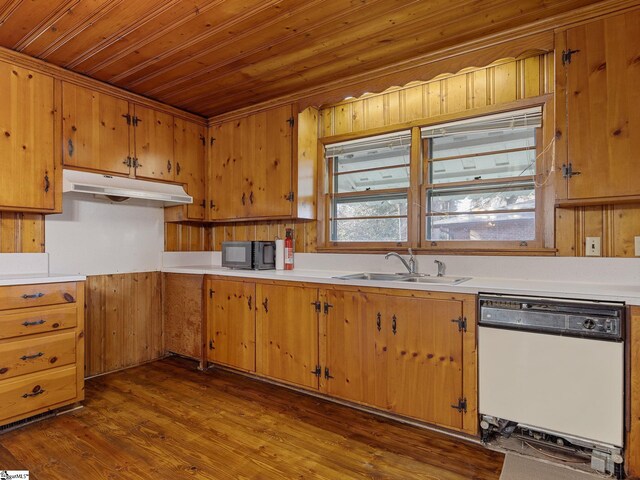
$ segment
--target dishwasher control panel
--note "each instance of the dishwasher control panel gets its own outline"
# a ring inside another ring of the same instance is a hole
[[[492,294],[480,294],[479,299],[479,324],[491,327],[524,330],[561,335],[588,337],[618,341],[623,340],[625,307],[623,303],[582,301],[554,298],[513,296]]]

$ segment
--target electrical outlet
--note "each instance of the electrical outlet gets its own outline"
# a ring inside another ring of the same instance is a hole
[[[601,237],[586,237],[586,247],[585,251],[587,256],[601,256]]]
[[[636,236],[634,237],[635,243],[635,256],[640,256],[640,236]]]

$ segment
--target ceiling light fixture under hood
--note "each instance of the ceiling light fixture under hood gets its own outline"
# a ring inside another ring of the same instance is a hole
[[[173,206],[193,203],[193,198],[186,193],[183,187],[179,185],[134,179],[65,169],[63,173],[63,192],[73,192],[106,197],[113,201],[124,201],[128,199],[136,199],[153,202],[159,202],[163,206]]]

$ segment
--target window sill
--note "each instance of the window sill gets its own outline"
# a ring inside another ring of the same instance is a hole
[[[513,256],[555,256],[558,251],[554,248],[525,247],[513,248],[507,248],[487,247],[483,248],[453,247],[442,246],[440,247],[411,247],[414,253],[424,255],[460,255]],[[377,245],[365,246],[361,245],[357,246],[318,246],[316,249],[317,253],[342,253],[375,254],[386,253],[390,251],[406,252],[409,247],[405,245],[401,246],[390,244],[386,245]]]

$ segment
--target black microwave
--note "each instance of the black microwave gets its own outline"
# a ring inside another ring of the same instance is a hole
[[[275,269],[275,241],[235,241],[233,242],[222,242],[222,266],[225,267],[239,269],[249,269],[260,270]]]

